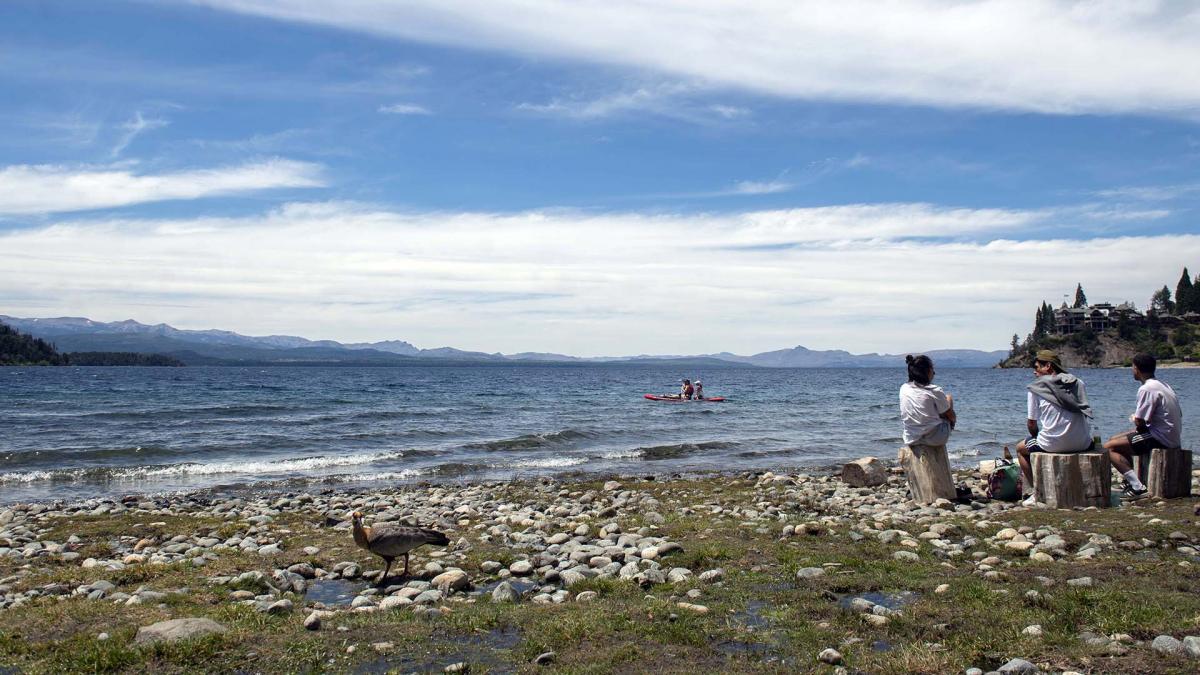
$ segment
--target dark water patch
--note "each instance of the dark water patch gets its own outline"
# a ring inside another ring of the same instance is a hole
[[[900,437],[886,437],[882,438],[874,439],[874,443],[889,444],[895,444],[902,443],[903,439]]]
[[[770,627],[771,621],[763,614],[764,610],[768,609],[768,604],[764,601],[752,600],[747,603],[745,610],[730,615],[730,621],[734,626],[750,630],[761,630]]]
[[[354,599],[368,585],[364,582],[358,582],[342,579],[317,579],[309,582],[305,600],[309,602],[321,603],[329,607],[349,606]]]
[[[353,672],[363,674],[389,673],[395,671],[406,673],[442,673],[447,666],[458,663],[467,663],[469,672],[510,673],[516,672],[516,667],[503,658],[521,642],[521,632],[512,626],[485,631],[481,631],[466,637],[446,635],[444,641],[437,636],[427,646],[436,648],[443,645],[454,647],[445,653],[432,655],[425,654],[406,656],[401,653],[390,655],[358,666]]]
[[[893,649],[893,645],[886,640],[877,640],[871,643],[871,649],[876,652],[888,652]]]
[[[793,447],[788,449],[770,450],[753,450],[734,453],[735,457],[747,458],[770,457],[793,455],[801,451]]]
[[[468,444],[462,446],[467,449],[494,452],[535,449],[566,444],[581,439],[588,438],[590,434],[572,429],[564,429],[563,431],[522,435],[512,438]]]
[[[719,441],[708,441],[699,443],[688,443],[638,448],[637,451],[644,460],[667,460],[707,451],[736,448],[739,444],[735,442]]]

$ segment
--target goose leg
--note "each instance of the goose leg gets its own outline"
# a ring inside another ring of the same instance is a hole
[[[379,578],[377,584],[382,586],[386,579],[391,566],[393,562],[393,558],[384,558],[386,564],[384,569]]]
[[[404,577],[407,578],[409,577],[409,554],[406,552],[404,555],[405,562],[404,573]]]

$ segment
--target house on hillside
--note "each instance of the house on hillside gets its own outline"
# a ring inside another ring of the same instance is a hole
[[[1083,307],[1069,307],[1065,302],[1054,312],[1055,322],[1055,333],[1059,335],[1071,335],[1086,329],[1099,333],[1116,326],[1123,316],[1130,325],[1144,325],[1146,317],[1138,311],[1132,303],[1127,302],[1114,306],[1110,303],[1100,303]]]

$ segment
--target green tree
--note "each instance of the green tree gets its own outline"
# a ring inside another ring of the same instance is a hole
[[[1013,334],[1011,342],[1010,357],[1018,355],[1020,344],[1019,336],[1017,334]]]
[[[1155,292],[1150,301],[1151,309],[1157,316],[1168,315],[1173,314],[1175,310],[1175,303],[1172,301],[1170,289],[1165,285],[1160,290]]]
[[[1171,341],[1177,347],[1185,347],[1191,345],[1195,340],[1195,329],[1189,324],[1184,324],[1174,331]]]
[[[1185,267],[1176,288],[1175,298],[1175,302],[1177,313],[1181,315],[1185,314],[1190,311],[1200,311],[1197,307],[1196,289],[1191,279],[1188,269]]]
[[[1088,304],[1086,296],[1082,288],[1081,283],[1077,284],[1073,306],[1075,308],[1086,307]]]

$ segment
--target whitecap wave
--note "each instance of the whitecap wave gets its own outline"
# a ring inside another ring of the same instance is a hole
[[[270,461],[191,463],[98,469],[92,468],[69,469],[48,471],[44,470],[0,474],[0,483],[30,483],[44,481],[78,481],[89,478],[116,480],[232,474],[277,474],[306,473],[328,468],[363,465],[404,457],[404,452],[391,451],[367,454],[339,456],[320,456]]]

